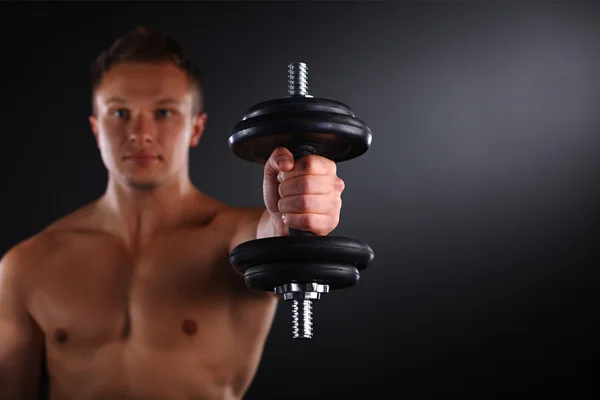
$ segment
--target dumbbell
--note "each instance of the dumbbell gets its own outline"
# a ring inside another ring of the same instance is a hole
[[[312,303],[331,290],[348,288],[358,284],[360,273],[374,261],[374,253],[369,245],[356,239],[336,236],[322,236],[290,228],[289,235],[251,240],[240,244],[231,251],[229,261],[238,272],[244,275],[246,286],[263,291],[273,291],[292,304],[293,339],[311,339],[313,335],[313,316]],[[346,104],[326,98],[315,98],[308,94],[307,67],[305,63],[296,62],[288,65],[288,90],[289,96],[259,103],[247,109],[242,119],[231,129],[228,144],[234,155],[249,162],[265,164],[276,147],[287,147],[296,159],[312,153],[329,159],[337,163],[355,158],[365,153],[370,147],[372,140],[371,130],[364,121],[360,120]]]

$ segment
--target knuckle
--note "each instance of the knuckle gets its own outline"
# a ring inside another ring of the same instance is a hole
[[[334,210],[336,210],[341,209],[342,203],[341,197],[337,196],[333,198],[333,206]]]
[[[334,228],[339,224],[340,218],[339,214],[333,214],[331,218],[331,227]]]
[[[345,183],[340,177],[336,178],[336,186],[338,190],[340,193],[344,191],[345,189]]]
[[[315,155],[311,155],[304,157],[304,167],[307,172],[318,172],[320,169],[320,157]]]
[[[316,219],[314,216],[308,215],[304,215],[302,218],[302,224],[304,228],[310,231],[314,231],[318,229],[318,223]]]
[[[300,193],[308,193],[311,187],[310,179],[305,176],[301,176],[303,177],[298,177],[297,182],[297,189],[298,189]]]
[[[295,204],[298,210],[303,211],[307,209],[308,209],[310,201],[307,196],[299,195],[300,196],[296,196],[296,201],[295,199],[296,204]]]
[[[337,164],[333,161],[331,160],[327,160],[329,165],[329,169],[330,169],[332,174],[335,175],[337,175]]]

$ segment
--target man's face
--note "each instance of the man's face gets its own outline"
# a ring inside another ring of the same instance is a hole
[[[189,147],[197,145],[203,130],[206,119],[206,114],[195,115],[193,111],[194,97],[192,86],[184,72],[171,63],[154,64],[132,63],[114,65],[106,74],[96,92],[94,99],[97,114],[89,119],[100,150],[103,161],[110,174],[130,186],[142,188],[154,188],[174,177],[187,166]]]

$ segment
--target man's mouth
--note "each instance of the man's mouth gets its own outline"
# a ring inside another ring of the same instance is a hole
[[[159,156],[151,154],[145,153],[141,154],[136,154],[125,156],[124,159],[125,160],[133,161],[138,162],[146,162],[155,160],[159,160]]]

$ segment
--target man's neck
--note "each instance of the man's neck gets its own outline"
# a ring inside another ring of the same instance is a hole
[[[169,182],[159,187],[151,188],[137,188],[125,185],[109,178],[109,183],[106,191],[99,204],[105,217],[105,221],[109,230],[122,238],[130,248],[135,249],[145,244],[157,233],[177,227],[190,214],[193,202],[199,193],[189,179]]]

